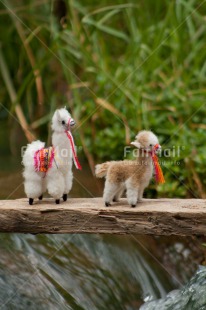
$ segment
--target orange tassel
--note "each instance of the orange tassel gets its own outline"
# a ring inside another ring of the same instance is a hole
[[[154,153],[151,154],[154,166],[155,174],[155,178],[157,183],[165,183],[165,181],[162,170],[158,161],[158,158],[156,154]]]

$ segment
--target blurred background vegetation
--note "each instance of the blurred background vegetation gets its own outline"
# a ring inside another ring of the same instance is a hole
[[[30,0],[6,1],[0,2],[0,118],[1,122],[0,139],[0,154],[20,155],[20,147],[28,141],[38,138],[49,143],[51,134],[49,122],[55,109],[66,105],[71,111],[78,124],[75,135],[76,145],[82,145],[83,150],[79,155],[85,157],[92,171],[95,163],[112,159],[123,159],[124,149],[141,129],[151,129],[158,135],[163,148],[174,150],[174,146],[180,146],[180,155],[162,158],[164,162],[163,169],[167,183],[158,187],[158,195],[169,197],[193,197],[206,198],[205,192],[206,182],[205,176],[206,150],[205,144],[206,116],[205,108],[206,82],[206,3],[193,0],[161,1],[141,0],[137,1],[115,0],[87,0],[83,1],[73,0]],[[156,185],[152,184],[148,196],[156,196]]]

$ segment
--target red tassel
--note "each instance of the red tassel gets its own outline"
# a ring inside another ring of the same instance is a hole
[[[159,148],[160,147],[158,144],[154,146],[154,150],[151,152],[151,156],[153,161],[155,173],[155,178],[157,183],[161,183],[161,184],[165,183],[164,175],[163,174],[162,170],[158,161],[158,158],[156,154],[155,155],[155,150]]]
[[[159,164],[157,154],[156,156],[153,152],[152,157],[152,158],[154,166],[155,174],[155,178],[157,183],[163,183],[161,184],[165,183],[165,181],[163,173],[161,168]]]

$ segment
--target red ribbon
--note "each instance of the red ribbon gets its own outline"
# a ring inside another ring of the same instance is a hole
[[[81,170],[82,168],[77,156],[74,143],[74,140],[70,130],[70,123],[72,119],[70,118],[68,122],[68,127],[69,127],[68,131],[65,131],[66,134],[70,142],[71,147],[72,151],[72,152],[74,163],[77,169]]]

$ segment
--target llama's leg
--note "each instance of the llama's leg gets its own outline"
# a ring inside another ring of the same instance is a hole
[[[143,201],[143,196],[145,188],[149,185],[149,180],[148,180],[145,182],[140,184],[138,196],[138,201],[140,201],[138,202]]]
[[[27,171],[25,169],[24,173],[24,177],[25,179],[24,184],[25,192],[27,196],[29,199],[29,204],[31,204],[32,206],[34,198],[38,198],[42,193],[42,180],[41,176],[36,173],[37,172]]]
[[[105,204],[105,206],[110,206],[111,204],[110,202],[112,201],[119,188],[119,184],[112,183],[107,180],[106,179],[105,185],[103,197]]]
[[[143,195],[145,187],[146,186],[141,186],[139,189],[138,196],[138,200],[139,202],[143,201]]]
[[[68,193],[69,193],[72,187],[73,179],[73,174],[71,170],[69,171],[65,174],[64,175],[64,183],[65,187],[64,185],[63,200],[66,201],[67,199]]]
[[[139,191],[137,186],[135,186],[130,182],[126,182],[127,196],[128,203],[133,207],[135,207],[137,203],[138,197],[138,193]]]
[[[122,195],[125,189],[123,185],[117,192],[114,197],[113,200],[114,202],[118,202]]]
[[[57,204],[59,204],[60,200],[61,196],[62,197],[64,190],[64,179],[62,173],[56,169],[55,170],[51,169],[49,170],[47,177],[47,188],[50,195],[55,199]]]
[[[46,192],[47,185],[46,180],[46,178],[42,178],[41,181],[42,179],[42,192],[40,196],[38,197],[40,201],[41,200],[43,199],[43,193]]]

